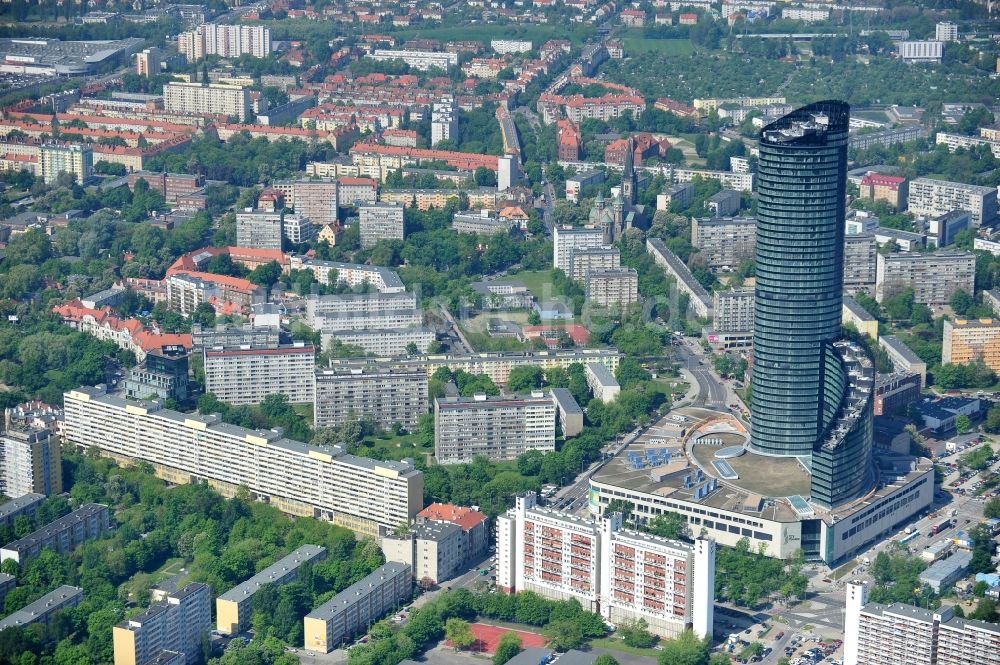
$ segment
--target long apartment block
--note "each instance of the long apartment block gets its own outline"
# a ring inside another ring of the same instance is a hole
[[[446,464],[467,462],[480,454],[494,460],[514,459],[528,450],[550,451],[555,449],[556,404],[550,393],[536,392],[529,396],[493,397],[479,395],[469,398],[450,396],[435,399],[434,409],[435,423],[435,455],[439,463]]]
[[[308,270],[312,272],[317,281],[323,284],[329,284],[332,276],[340,283],[352,288],[365,285],[369,285],[381,293],[400,293],[405,291],[405,287],[397,273],[385,267],[360,264],[353,264],[315,259],[300,255],[290,255],[290,269],[295,270]]]
[[[224,634],[235,635],[249,628],[256,594],[263,585],[281,586],[295,580],[304,564],[313,564],[326,558],[328,550],[321,546],[308,544],[300,547],[254,576],[219,596],[216,600],[217,630]]]
[[[402,328],[418,326],[422,323],[422,313],[415,293],[396,293],[347,294],[339,295],[311,295],[306,299],[305,318],[311,328],[325,332],[359,330]]]
[[[1000,665],[1000,624],[955,617],[952,606],[931,610],[898,603],[887,605],[868,603],[869,589],[867,583],[851,582],[847,586],[844,653],[844,665],[971,665]]]
[[[160,477],[177,484],[204,481],[225,496],[234,496],[244,485],[255,499],[266,501],[288,514],[326,519],[362,534],[376,536],[412,519],[423,507],[423,474],[409,462],[379,461],[347,454],[340,446],[313,446],[283,437],[280,431],[253,430],[227,424],[214,415],[187,414],[163,408],[159,402],[130,402],[97,388],[83,387],[64,394],[66,439],[82,448],[94,448],[122,463],[149,462]]]
[[[174,652],[182,655],[182,662],[189,664],[198,662],[202,653],[202,645],[211,627],[211,591],[208,585],[194,582],[175,592],[168,594],[164,601],[153,605],[143,612],[126,620],[113,628],[114,665],[145,665],[164,651]]]
[[[715,542],[701,537],[692,544],[623,529],[621,514],[615,513],[597,521],[537,507],[535,494],[516,497],[515,507],[497,519],[497,586],[507,593],[532,591],[547,598],[558,600],[577,599],[585,609],[600,613],[611,622],[646,620],[651,632],[670,638],[690,628],[700,637],[711,636],[713,628],[715,561]]]
[[[552,368],[566,368],[573,364],[589,365],[594,364],[603,364],[614,374],[617,370],[622,355],[614,348],[600,348],[515,352],[508,353],[491,352],[460,354],[435,354],[409,358],[368,358],[334,359],[331,363],[332,367],[354,368],[387,367],[412,369],[418,368],[426,372],[429,378],[438,368],[445,367],[452,371],[461,370],[470,373],[487,375],[496,385],[506,385],[512,368],[528,366],[540,367],[544,370]]]
[[[286,395],[291,403],[311,403],[314,398],[313,374],[315,366],[315,350],[313,346],[296,342],[288,345],[277,345],[263,348],[250,346],[206,348],[203,352],[206,390],[224,402],[236,405],[258,405],[268,395],[278,393]]]
[[[60,554],[68,553],[84,542],[102,536],[109,528],[109,508],[103,504],[89,503],[33,532],[16,541],[7,544],[0,548],[0,561],[12,560],[20,564],[39,555],[43,549],[51,549]]]
[[[64,609],[78,605],[83,597],[83,590],[79,587],[63,585],[33,602],[3,618],[0,622],[0,632],[13,627],[24,627],[36,623],[47,624],[55,613]]]
[[[387,428],[397,421],[409,430],[416,427],[420,417],[429,410],[427,373],[418,369],[375,368],[321,368],[315,371],[316,395],[314,413],[314,427],[334,427],[348,419],[369,418],[381,426]]]
[[[915,302],[933,306],[946,305],[956,291],[963,290],[970,294],[974,294],[975,268],[975,255],[970,252],[948,249],[930,253],[906,252],[877,256],[875,299],[881,303],[909,288],[913,289]]]
[[[367,630],[370,625],[409,600],[412,592],[412,573],[409,565],[389,562],[315,609],[304,618],[304,643],[306,649],[326,654],[350,638]]]

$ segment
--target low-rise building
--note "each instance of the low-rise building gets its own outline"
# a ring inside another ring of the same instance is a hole
[[[471,283],[474,291],[482,296],[482,308],[490,310],[501,309],[523,309],[530,308],[534,302],[534,298],[530,290],[520,280],[491,280]]]
[[[859,198],[875,201],[885,201],[897,210],[904,210],[907,205],[907,180],[902,177],[871,173],[863,176],[859,190]]]
[[[587,383],[594,397],[606,403],[610,402],[617,398],[621,388],[611,371],[606,367],[602,365],[586,365],[585,372]]]
[[[0,548],[0,561],[12,560],[21,565],[28,559],[36,557],[45,549],[51,549],[60,554],[66,554],[85,541],[98,538],[105,534],[109,528],[109,516],[108,507],[101,504],[89,503],[27,535]]]
[[[677,183],[666,188],[663,193],[657,195],[656,204],[657,211],[669,211],[674,204],[681,206],[685,206],[693,199],[695,188],[689,183]]]
[[[879,344],[886,352],[896,371],[910,373],[915,373],[919,375],[921,388],[926,385],[927,364],[904,343],[893,335],[881,335],[879,339]]]
[[[740,210],[742,199],[740,192],[732,189],[723,189],[707,199],[706,206],[712,213],[716,217],[727,217],[735,214]]]
[[[405,534],[399,535],[394,534],[383,537],[381,544],[386,560],[406,565],[411,569],[413,577],[425,588],[446,581],[465,571],[465,565],[468,558],[463,549],[463,533],[461,527],[453,523],[428,521],[413,524]]]
[[[297,579],[302,566],[307,564],[311,565],[326,558],[327,554],[326,548],[318,545],[305,544],[257,574],[222,594],[216,600],[217,632],[228,635],[236,635],[249,628],[256,594],[264,585],[278,587]]]
[[[0,505],[0,524],[7,526],[12,526],[17,517],[24,515],[33,519],[38,508],[46,501],[46,496],[39,493],[29,493],[18,497],[12,498]]]
[[[844,295],[842,305],[842,320],[845,325],[850,324],[861,333],[869,337],[874,340],[878,340],[878,320],[860,305],[853,297]]]
[[[569,438],[578,435],[583,429],[584,413],[570,391],[566,388],[553,388],[551,392],[555,403],[558,417],[558,423],[564,437]]]
[[[310,612],[304,619],[304,645],[307,650],[327,653],[356,635],[368,629],[370,625],[408,601],[412,593],[411,569],[407,565],[390,562],[363,579],[339,593],[327,602]]]
[[[494,397],[479,395],[469,398],[448,395],[434,400],[435,430],[435,454],[438,462],[443,464],[467,462],[479,454],[493,460],[515,459],[528,450],[552,451],[555,447],[556,408],[551,396],[540,392],[534,392],[530,396]]]
[[[0,621],[0,632],[13,627],[24,628],[35,623],[47,624],[56,613],[70,607],[74,607],[80,603],[83,597],[83,590],[79,587],[64,585],[43,596],[35,601],[8,615]]]
[[[143,362],[129,369],[125,384],[125,396],[130,399],[171,399],[181,403],[189,398],[189,353],[187,348],[181,345],[167,345],[159,348],[149,349]]]
[[[919,400],[921,388],[921,378],[920,374],[908,372],[895,372],[891,374],[876,374],[873,408],[874,416],[892,415],[905,410],[908,405]],[[902,453],[909,454],[909,446]]]

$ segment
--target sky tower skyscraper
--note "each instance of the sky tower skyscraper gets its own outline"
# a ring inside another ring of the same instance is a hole
[[[821,505],[832,506],[855,497],[871,484],[872,394],[874,371],[870,360],[861,348],[841,340],[846,171],[849,105],[836,101],[824,101],[802,107],[766,126],[761,132],[758,184],[755,321],[752,378],[752,420],[751,451],[762,455],[799,457],[812,472],[812,499]]]

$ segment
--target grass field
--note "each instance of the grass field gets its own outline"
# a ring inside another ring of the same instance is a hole
[[[655,52],[667,56],[675,56],[688,55],[694,52],[694,47],[688,39],[652,39],[641,37],[641,32],[637,31],[634,36],[626,35],[623,40],[626,54],[635,53]]]
[[[547,271],[522,271],[515,274],[511,275],[511,279],[518,280],[524,283],[526,286],[538,300],[543,300],[546,296],[550,297],[556,293],[552,285],[551,272]]]
[[[419,434],[409,434],[398,436],[387,434],[382,437],[367,437],[355,452],[359,455],[379,459],[399,460],[409,457],[419,457],[427,453],[433,453],[433,441],[427,446],[421,445],[421,438]]]

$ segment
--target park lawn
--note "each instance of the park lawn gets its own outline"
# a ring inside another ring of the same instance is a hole
[[[623,40],[626,54],[648,52],[653,52],[668,56],[677,56],[688,55],[694,52],[694,47],[688,39],[651,39],[642,37],[642,31],[637,30],[628,32]]]
[[[409,457],[417,457],[434,452],[433,441],[427,446],[420,445],[420,434],[408,434],[397,436],[389,434],[384,437],[366,437],[356,452],[359,455],[378,459],[399,460]]]
[[[546,295],[550,297],[557,294],[552,284],[551,272],[547,270],[544,271],[522,271],[515,274],[511,275],[511,279],[517,280],[523,282],[532,293],[538,301],[544,300]]]
[[[296,413],[306,419],[309,424],[313,423],[314,417],[314,408],[312,404],[295,404],[291,406]]]
[[[605,638],[594,639],[590,641],[590,648],[604,648],[634,655],[656,659],[658,658],[659,652],[651,648],[639,648],[631,647],[625,644],[622,639],[614,637],[607,637]]]

